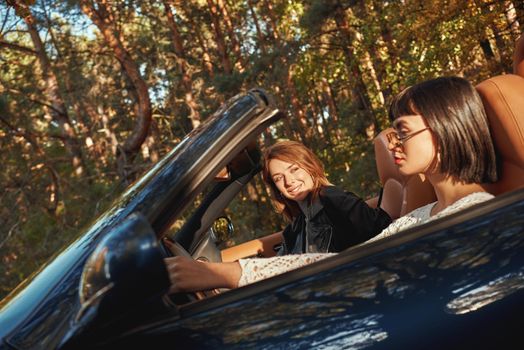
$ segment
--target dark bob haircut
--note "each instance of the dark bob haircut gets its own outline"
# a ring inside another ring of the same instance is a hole
[[[476,90],[467,80],[457,77],[442,77],[423,82],[409,87],[396,96],[390,105],[389,116],[391,121],[406,115],[421,115],[426,121],[436,139],[441,158],[440,167],[440,172],[447,174],[459,181],[466,183],[478,183],[493,182],[497,181],[496,158],[486,114],[481,100]]]

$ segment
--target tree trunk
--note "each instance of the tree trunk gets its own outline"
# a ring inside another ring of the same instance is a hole
[[[478,41],[481,48],[489,68],[491,72],[500,72],[500,63],[497,59],[497,54],[495,49],[490,41],[489,27],[479,28],[479,36],[482,38]],[[490,5],[485,3],[478,0],[474,0],[474,3],[481,17],[484,17],[489,14],[491,10]]]
[[[186,16],[188,21],[199,44],[202,50],[202,59],[203,67],[211,79],[215,78],[214,77],[214,71],[212,61],[209,52],[208,48],[200,30],[200,26],[194,20],[192,15],[190,14]]]
[[[232,22],[231,18],[225,4],[223,0],[217,0],[217,4],[220,10],[223,20],[225,24],[229,39],[230,39],[233,51],[237,61],[236,60],[235,66],[236,70],[240,72],[244,72],[244,68],[245,66],[241,51],[239,42],[237,39]]]
[[[337,123],[339,119],[338,108],[337,108],[335,100],[333,96],[331,87],[328,82],[326,78],[322,78],[321,81],[322,82],[322,86],[323,98],[326,103],[328,106],[330,115],[334,122]]]
[[[480,39],[479,43],[482,50],[484,54],[485,58],[488,63],[493,62],[495,59],[495,55],[490,43],[488,39],[486,38],[485,38],[481,40]]]
[[[185,52],[181,37],[170,6],[166,0],[163,0],[169,26],[171,30],[174,49],[177,59],[177,64],[182,78],[182,82],[185,92],[185,101],[190,111],[189,118],[194,129],[199,126],[201,122],[200,114],[198,109],[198,105],[195,100],[192,91],[192,79],[190,74],[189,74],[187,61],[185,56]]]
[[[35,134],[30,131],[14,126],[7,120],[0,116],[0,123],[4,124],[12,135],[24,138],[31,146],[34,152],[42,161],[43,168],[47,170],[51,179],[51,183],[47,186],[49,193],[49,205],[45,207],[46,211],[53,216],[56,215],[56,210],[61,199],[61,188],[59,175],[55,168],[52,166],[45,153],[42,149]],[[17,119],[16,117],[11,119]]]
[[[345,12],[343,8],[339,6],[336,10],[335,15],[335,20],[337,27],[341,34],[346,64],[349,73],[353,81],[352,93],[358,109],[371,113],[371,103],[368,95],[366,86],[362,78],[362,74],[357,60],[351,58],[358,57],[353,42],[355,38],[350,29],[347,21]]]
[[[301,139],[303,143],[307,144],[309,139],[309,127],[302,104],[300,102],[293,79],[293,70],[294,66],[292,65],[288,67],[286,81],[287,89],[293,109],[298,121],[298,131],[300,135]]]
[[[329,111],[330,119],[333,119],[333,124],[337,125],[339,121],[339,115],[337,106],[335,100],[333,96],[331,87],[326,79],[322,77],[322,98],[326,103],[328,107]],[[340,128],[335,128],[335,137],[337,141],[340,141],[342,137]],[[322,116],[322,120],[325,121],[323,114]],[[329,134],[328,130],[325,132]]]
[[[391,92],[383,87],[388,85],[385,84],[386,74],[385,66],[384,62],[380,59],[380,55],[378,51],[378,44],[372,44],[367,47],[363,59],[367,67],[376,90],[379,105],[380,109],[384,109],[385,102],[389,99]],[[360,3],[357,7],[357,16],[361,18],[370,18],[376,14],[370,14],[364,3]],[[381,23],[382,26],[385,26],[385,23]],[[380,8],[375,10],[380,11]],[[360,33],[357,35],[363,36]]]
[[[302,142],[306,144],[308,143],[308,124],[304,109],[301,104],[293,79],[293,65],[287,61],[285,54],[281,54],[279,57],[280,64],[284,67],[286,76],[285,88],[280,89],[286,94],[290,101],[293,108],[291,112],[295,117],[297,121],[296,130],[298,131],[298,135]],[[276,47],[283,51],[284,46],[278,33],[276,16],[273,10],[271,2],[264,0],[265,7],[269,17],[269,23],[272,29],[272,34]]]
[[[213,0],[207,0],[212,21],[212,27],[214,32],[218,53],[222,63],[222,67],[225,74],[230,75],[232,72],[232,66],[228,56],[227,49],[222,30],[220,26],[219,19],[219,15],[217,7]]]
[[[117,59],[121,64],[125,73],[130,80],[137,96],[137,119],[133,131],[125,141],[122,147],[122,151],[119,155],[119,169],[120,173],[126,180],[130,180],[126,169],[129,160],[133,159],[139,151],[147,136],[150,126],[152,117],[151,104],[148,92],[148,86],[142,78],[138,66],[124,47],[119,37],[113,28],[114,24],[110,18],[108,4],[104,1],[98,2],[98,9],[95,7],[93,2],[89,0],[81,0],[81,6],[82,10],[93,22],[98,27],[106,42],[113,51]]]
[[[267,52],[265,45],[265,38],[263,34],[262,33],[258,19],[258,18],[254,9],[253,4],[253,0],[248,0],[248,5],[251,16],[254,23],[257,35],[259,47],[261,49],[262,55],[266,56]]]
[[[524,25],[524,1],[520,0],[517,0],[512,2],[514,6],[515,10],[516,19],[518,22],[520,27]],[[519,30],[519,35],[522,31],[523,30]]]
[[[278,41],[279,39],[278,31],[276,23],[277,22],[276,17],[273,10],[273,6],[271,2],[267,0],[264,0],[264,4],[266,5],[266,9],[268,13],[270,19],[270,23],[272,31],[272,35],[274,39]]]
[[[82,151],[75,132],[71,122],[63,99],[59,87],[57,77],[53,71],[42,41],[36,29],[33,24],[34,20],[31,14],[23,18],[27,25],[37,55],[39,67],[45,83],[45,92],[50,101],[50,107],[46,108],[52,119],[58,124],[60,131],[60,137],[67,151],[71,155],[74,172],[77,176],[84,175],[86,171],[84,163]]]
[[[323,110],[323,108],[327,103],[324,99],[323,93],[320,91],[312,91],[312,98],[316,106],[318,106],[318,112],[317,112],[320,117],[321,122],[321,126],[324,131],[324,139],[329,146],[328,152],[333,156],[334,148],[333,140],[335,138],[337,145],[341,139],[341,130],[337,122],[333,121],[333,122],[327,120],[326,115]],[[335,135],[333,136],[333,132]]]
[[[387,59],[387,65],[391,68],[391,72],[396,75],[403,74],[398,70],[399,62],[399,53],[397,48],[394,42],[391,28],[386,21],[379,21],[380,29],[380,36],[385,45],[386,50],[388,55]],[[383,2],[381,1],[374,0],[374,7],[377,12],[379,18],[384,18],[383,7]],[[383,91],[386,102],[391,95],[392,91],[389,84],[383,84]],[[384,72],[382,76],[386,77],[386,62],[380,65],[380,68]],[[372,55],[376,55],[373,52]]]
[[[495,39],[495,43],[497,50],[499,62],[498,67],[499,65],[499,72],[496,73],[502,74],[505,71],[511,71],[512,67],[512,59],[511,50],[506,50],[506,46],[502,37],[499,29],[495,23],[491,23],[490,27],[493,33]]]
[[[512,1],[506,1],[504,2],[506,11],[505,12],[506,19],[509,26],[513,35],[513,39],[518,39],[521,33],[519,19],[518,21],[517,15],[517,11]],[[522,0],[519,0],[521,7],[524,2]]]
[[[72,97],[65,93],[64,98],[67,105],[71,106],[74,113],[74,119],[76,123],[76,131],[81,134],[79,136],[82,143],[87,140],[84,134],[89,129],[88,125],[91,125],[94,120],[96,122],[97,118],[95,118],[90,120],[86,118],[87,110],[91,107],[86,104],[85,99]],[[62,54],[60,44],[64,45],[64,43],[57,39],[52,26],[52,20],[46,7],[46,1],[43,1],[42,4],[48,32],[52,43],[57,53],[57,58],[55,61],[55,67],[63,68],[65,69],[67,65],[72,63],[70,58],[68,62],[64,64],[64,55]],[[67,74],[63,74],[63,83],[66,91],[73,91],[74,89],[72,82],[76,77],[72,77],[68,70]],[[92,169],[86,168],[87,177],[89,182],[91,182],[90,178]],[[85,149],[83,153],[84,158],[89,154],[89,150]],[[72,46],[71,42],[67,42],[65,46],[69,45]],[[79,62],[75,62],[72,64],[76,64]],[[69,35],[66,40],[69,40]],[[95,166],[95,172],[97,169]]]

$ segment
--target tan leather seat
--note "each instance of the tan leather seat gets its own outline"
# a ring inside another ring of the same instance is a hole
[[[514,74],[509,74],[493,77],[475,86],[483,101],[490,124],[491,131],[497,153],[499,179],[498,183],[485,185],[486,190],[496,195],[504,193],[524,186],[524,34],[517,42],[514,57]]]
[[[513,60],[513,72],[514,74],[519,76],[524,77],[524,33],[516,42]]]
[[[388,128],[378,134],[374,141],[375,156],[379,178],[383,188],[381,207],[388,212],[393,219],[400,217],[419,207],[436,201],[436,197],[432,186],[426,178],[422,175],[405,176],[400,173],[398,167],[395,165],[393,156],[388,147],[388,141],[386,135],[394,129]]]

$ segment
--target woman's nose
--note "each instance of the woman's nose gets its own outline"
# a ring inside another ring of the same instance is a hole
[[[389,143],[388,141],[388,149],[391,151],[395,149],[396,147],[396,143],[394,143],[390,141]]]
[[[291,186],[291,185],[293,182],[293,178],[291,176],[287,175],[285,175],[284,178],[284,183],[286,187]]]
[[[392,141],[388,141],[388,148],[390,151],[399,150],[399,151],[402,150],[402,145],[399,141],[395,140],[390,140]]]

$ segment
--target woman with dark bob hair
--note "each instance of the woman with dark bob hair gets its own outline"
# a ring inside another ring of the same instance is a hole
[[[395,97],[390,107],[390,117],[395,131],[388,134],[389,148],[401,173],[405,175],[424,174],[434,188],[437,201],[417,209],[396,220],[379,234],[365,243],[395,234],[400,231],[453,213],[494,197],[485,191],[480,183],[497,181],[495,152],[490,133],[487,119],[481,100],[473,86],[464,79],[456,77],[442,77],[417,84],[404,90]],[[168,270],[172,283],[171,291],[192,291],[223,287],[234,288],[258,281],[328,257],[335,253],[309,253],[298,255],[288,255],[262,259],[244,259],[231,263],[200,263],[186,258],[176,257],[166,259]]]
[[[407,116],[420,116],[425,127],[417,132],[430,131],[436,142],[438,158],[434,159],[434,164],[439,172],[466,184],[489,182],[493,182],[497,180],[495,153],[491,138],[487,120],[482,102],[475,88],[466,80],[456,77],[444,77],[423,82],[406,89],[395,97],[390,107],[389,115],[394,127],[397,131],[396,143],[401,144],[416,134],[407,135],[403,124],[408,123],[411,118],[403,118]],[[401,174],[404,169],[400,166]]]

